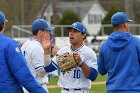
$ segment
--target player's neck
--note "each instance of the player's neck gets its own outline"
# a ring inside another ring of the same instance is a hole
[[[40,37],[36,35],[37,36],[33,36],[33,39],[41,41],[41,38]]]
[[[80,44],[72,44],[71,47],[72,50],[75,50],[79,48],[84,44],[82,43]]]

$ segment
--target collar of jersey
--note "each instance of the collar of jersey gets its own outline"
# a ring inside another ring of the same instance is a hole
[[[73,50],[70,46],[71,50],[71,51],[76,52],[80,50],[84,45],[83,44],[80,48]]]

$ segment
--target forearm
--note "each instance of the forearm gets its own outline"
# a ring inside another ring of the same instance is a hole
[[[97,70],[94,68],[90,67],[91,72],[89,76],[90,77],[86,77],[93,81],[97,78],[98,74]]]
[[[95,68],[89,67],[86,63],[82,63],[84,64],[81,66],[82,71],[87,78],[93,81],[94,80],[95,80],[98,74],[97,70]]]
[[[42,69],[39,69],[35,72],[37,72],[37,76],[39,77],[43,77],[48,73],[43,69],[45,68],[40,68]]]
[[[44,58],[44,67],[48,66],[50,64],[51,58],[50,60],[50,55],[45,53]],[[40,77],[44,77],[47,73],[44,68],[41,68],[36,71],[38,76]]]
[[[44,57],[44,65],[45,67],[49,65],[51,60],[50,55],[51,54],[45,54]]]
[[[90,72],[90,67],[85,63],[84,62],[82,66],[80,66],[82,70],[82,71],[86,77],[89,77],[91,70]]]

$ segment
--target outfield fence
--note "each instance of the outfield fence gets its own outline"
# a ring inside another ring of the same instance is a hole
[[[106,25],[102,25],[100,30],[101,30],[99,34],[99,36],[97,36],[97,40],[102,41],[100,42],[91,43],[91,40],[95,37],[93,36],[87,36],[85,44],[89,46],[91,48],[96,52],[97,50],[97,56],[98,54],[98,50],[102,43],[106,40],[108,36],[112,31],[112,26],[109,24],[104,24]],[[32,37],[31,26],[32,25],[13,25],[11,31],[12,29],[11,34],[12,38],[13,38],[17,41],[22,44],[29,38],[27,37]],[[54,43],[59,47],[61,48],[65,46],[70,45],[68,35],[67,27],[69,27],[69,25],[54,25],[52,26],[56,28],[54,29],[55,39],[56,42]],[[129,32],[130,32],[134,35],[140,36],[140,24],[129,24]],[[66,36],[64,35],[65,33],[66,35]]]
[[[16,38],[21,37],[19,38],[24,37],[28,37],[32,36],[31,27],[31,25],[13,25],[11,29],[11,36],[14,38]],[[57,37],[63,37],[68,36],[68,32],[66,31],[68,26],[70,25],[53,25],[54,29],[55,27],[54,32]],[[112,26],[109,24],[105,24],[103,25],[102,25],[100,30],[99,33],[100,36],[109,35],[112,31]],[[135,35],[140,35],[140,24],[129,24],[129,32],[130,32]]]

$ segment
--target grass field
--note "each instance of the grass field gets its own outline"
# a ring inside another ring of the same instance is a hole
[[[91,93],[106,93],[106,91],[105,84],[100,84],[102,85],[92,85],[91,88]],[[49,93],[60,93],[61,89],[62,88],[49,88],[48,91],[49,89]]]
[[[98,75],[97,79],[94,81],[92,86],[91,87],[91,92],[94,93],[106,93],[106,88],[105,84],[95,84],[94,86],[94,82],[97,83],[95,82],[106,81],[106,77],[108,76],[104,76]],[[54,88],[48,88],[49,92],[50,93],[60,93],[61,89],[60,87],[56,87]],[[57,83],[58,77],[52,77],[50,83],[49,82],[48,86],[52,86],[55,85],[53,86],[57,85]]]

